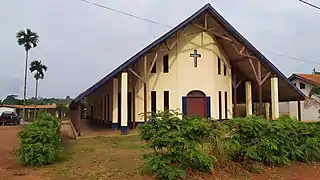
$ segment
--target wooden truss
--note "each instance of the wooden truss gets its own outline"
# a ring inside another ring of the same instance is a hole
[[[248,59],[258,85],[259,97],[259,111],[258,109],[259,114],[262,114],[263,110],[262,103],[262,86],[266,80],[270,77],[271,73],[272,72],[268,72],[264,77],[262,77],[261,72],[261,64],[260,59],[256,57],[251,55],[245,46],[243,46],[239,49],[237,46],[237,41],[232,38],[215,31],[213,27],[208,28],[208,16],[209,15],[205,14],[204,26],[198,24],[192,23],[193,25],[212,36],[214,40],[218,39],[218,38],[228,42],[231,43],[233,48],[241,58],[236,59],[232,60],[228,60],[229,62],[239,60],[243,60]],[[233,68],[233,80],[232,84],[234,91],[234,105],[236,111],[236,90],[238,87],[242,82],[241,80],[237,82],[234,70]],[[221,53],[227,58],[228,57],[223,49],[219,43],[217,43],[218,48]],[[254,67],[252,59],[254,59],[257,61],[258,65],[257,69]]]

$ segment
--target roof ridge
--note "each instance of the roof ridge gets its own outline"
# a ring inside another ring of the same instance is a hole
[[[144,48],[119,66],[96,83],[80,94],[70,103],[69,107],[75,103],[78,103],[82,99],[93,92],[96,89],[105,83],[111,78],[131,63],[139,59],[143,55],[160,43],[171,36],[179,30],[185,26],[197,17],[202,13],[208,10],[211,15],[218,21],[223,25],[221,26],[227,30],[234,38],[248,48],[248,50],[254,53],[257,57],[269,70],[274,72],[294,89],[298,92],[302,100],[305,96],[298,88],[294,86],[280,70],[275,66],[256,48],[245,38],[225,19],[212,7],[210,3],[207,3],[201,8],[176,26]]]

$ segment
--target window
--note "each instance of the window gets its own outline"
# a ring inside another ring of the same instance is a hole
[[[168,63],[169,59],[168,54],[164,56],[163,57],[163,71],[164,73],[168,73],[169,71],[169,61]]]
[[[156,91],[151,91],[151,112],[156,112]]]
[[[225,92],[225,119],[228,119],[228,101],[227,92]]]
[[[127,110],[128,114],[127,112],[127,118],[128,122],[131,122],[132,121],[131,117],[132,119],[132,110],[131,112],[132,108],[132,92],[128,92],[127,95],[128,95],[127,98]]]
[[[154,64],[152,68],[151,73],[156,73],[156,62],[154,62]]]
[[[305,89],[305,84],[300,82],[300,89]]]
[[[221,61],[219,56],[218,59],[218,75],[221,75]]]
[[[227,68],[225,64],[224,66],[224,76],[228,75],[227,74]]]
[[[219,119],[222,119],[222,94],[220,90],[218,94],[219,106]]]
[[[164,110],[169,110],[169,91],[164,91]]]

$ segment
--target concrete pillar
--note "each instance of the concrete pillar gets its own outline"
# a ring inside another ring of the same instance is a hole
[[[265,103],[265,107],[266,119],[270,119],[270,103]]]
[[[118,129],[118,118],[119,120],[118,115],[118,80],[117,78],[113,78],[113,84],[112,101],[112,129]]]
[[[123,72],[121,76],[121,135],[127,135],[128,118],[128,107],[127,109],[128,103],[127,105],[128,99],[128,76],[127,72]]]
[[[29,108],[27,111],[28,114],[27,117],[29,121],[31,118],[31,110]],[[34,119],[34,118],[33,117],[33,119]]]
[[[245,82],[245,90],[246,106],[246,116],[251,116],[252,114],[252,89],[251,82],[247,81],[249,82]]]
[[[279,102],[278,85],[278,78],[271,78],[271,96],[272,112],[272,119],[275,119],[279,117]]]

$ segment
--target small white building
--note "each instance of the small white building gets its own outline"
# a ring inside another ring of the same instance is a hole
[[[320,86],[320,74],[314,73],[312,74],[292,74],[289,78],[290,81],[302,92],[308,97],[310,92],[312,88],[316,86]],[[320,121],[320,115],[319,111],[320,107],[320,98],[313,96],[312,97],[300,102],[301,116],[301,120],[306,121]],[[279,106],[281,115],[289,115],[293,117],[297,117],[297,119],[299,119],[298,115],[299,117],[298,110],[299,112],[298,101],[294,102],[290,101],[292,102],[282,102]]]
[[[11,112],[16,112],[16,109],[15,108],[7,107],[0,107],[0,115],[4,112],[10,111]]]

